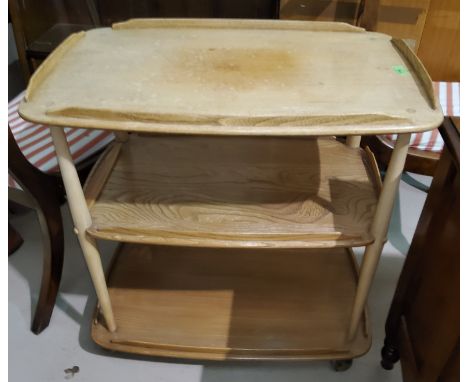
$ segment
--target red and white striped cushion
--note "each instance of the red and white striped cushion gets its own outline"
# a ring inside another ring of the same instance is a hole
[[[58,164],[48,126],[28,122],[22,119],[18,113],[19,104],[24,97],[24,91],[8,103],[8,119],[10,128],[17,143],[20,149],[29,162],[42,171],[46,173],[52,173],[58,171]],[[97,152],[114,140],[114,134],[108,131],[72,128],[64,128],[71,154],[76,165]],[[19,186],[10,175],[8,186],[19,188]]]
[[[459,101],[460,87],[460,83],[434,82],[434,90],[439,99],[441,106],[445,116],[460,116],[460,105]],[[444,142],[437,128],[433,130],[421,133],[412,134],[410,142],[410,148],[426,151],[437,152],[441,152],[444,146]],[[381,136],[384,140],[393,145],[397,138],[397,134]]]

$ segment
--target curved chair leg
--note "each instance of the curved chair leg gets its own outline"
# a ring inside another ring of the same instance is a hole
[[[386,370],[392,370],[394,366],[395,363],[399,361],[400,358],[399,353],[398,347],[394,344],[392,343],[391,339],[387,337],[384,342],[384,346],[381,350],[381,366]]]
[[[9,256],[15,252],[23,243],[23,239],[19,233],[8,223],[8,254]]]
[[[37,207],[38,218],[42,234],[43,246],[43,266],[41,286],[39,297],[31,328],[33,333],[38,334],[42,332],[49,324],[54,307],[61,279],[64,254],[64,240],[62,219],[58,203],[54,206],[48,205],[46,211]]]
[[[48,326],[56,299],[62,272],[64,243],[62,219],[60,209],[61,192],[55,177],[46,175],[33,166],[24,156],[18,146],[9,127],[8,132],[8,161],[9,171],[21,187],[21,189],[8,188],[8,199],[34,209],[37,213],[43,239],[43,272],[40,293],[31,329],[35,334],[39,334],[42,330]]]

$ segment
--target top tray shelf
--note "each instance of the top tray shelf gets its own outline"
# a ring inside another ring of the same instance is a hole
[[[296,21],[142,19],[116,24],[111,28],[96,29],[72,35],[53,52],[30,80],[25,100],[20,107],[20,116],[31,121],[54,125],[146,132],[225,135],[271,135],[290,136],[311,135],[403,133],[428,130],[437,127],[442,122],[442,113],[433,92],[430,78],[418,59],[401,40],[393,40],[387,35],[368,32],[346,24]]]

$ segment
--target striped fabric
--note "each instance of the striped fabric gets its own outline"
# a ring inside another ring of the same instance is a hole
[[[436,82],[433,84],[435,93],[438,94],[440,103],[445,116],[460,116],[460,105],[459,101],[460,87],[459,83]],[[444,144],[443,140],[437,128],[431,131],[420,133],[412,134],[410,142],[410,148],[426,151],[441,152],[443,148]],[[398,136],[394,134],[390,135],[381,136],[382,139],[393,146]]]
[[[44,173],[52,173],[58,171],[58,164],[48,126],[33,123],[25,121],[19,116],[18,111],[19,105],[24,96],[24,91],[9,102],[8,119],[10,128],[17,143],[20,149],[29,162]],[[81,162],[106,146],[114,139],[114,133],[107,131],[72,128],[64,128],[67,139],[74,162],[77,164]],[[9,175],[8,186],[20,188],[16,181]]]

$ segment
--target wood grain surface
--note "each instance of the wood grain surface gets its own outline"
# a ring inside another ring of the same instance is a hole
[[[421,86],[421,71],[415,71],[413,62],[419,62],[411,51],[406,55],[400,55],[388,36],[341,24],[298,21],[230,20],[135,20],[114,27],[86,31],[78,37],[69,39],[51,55],[28,87],[27,102],[21,103],[20,114],[27,120],[54,125],[147,132],[223,135],[358,135],[422,131],[437,127],[443,121],[439,104],[434,109],[428,100],[433,98],[433,89]]]
[[[309,247],[356,246],[372,243],[373,238],[369,231],[380,187],[371,160],[363,150],[349,147],[333,139],[252,137],[142,137],[132,134],[128,142],[123,145],[114,167],[100,194],[94,184],[103,185],[102,176],[90,178],[85,193],[88,200],[96,200],[91,207],[92,225],[87,231],[94,237],[120,241],[159,244],[222,247]]]
[[[428,10],[419,48],[417,53],[426,66],[428,71],[435,81],[454,82],[460,82],[460,1],[440,0],[432,0]]]
[[[417,80],[421,90],[421,94],[425,96],[430,106],[434,109],[438,106],[438,101],[435,94],[433,90],[433,83],[428,73],[424,67],[419,59],[414,55],[412,50],[408,44],[402,39],[397,39],[393,38],[392,43],[397,49],[400,54],[405,58],[409,66],[412,70]]]
[[[93,167],[91,172],[88,176],[83,188],[86,192],[85,195],[88,208],[91,208],[100,193],[108,178],[119,155],[122,144],[121,142],[115,141],[110,144],[101,155]]]
[[[112,350],[150,355],[214,360],[233,359],[297,360],[304,359],[337,359],[358,357],[369,350],[371,338],[365,332],[366,322],[362,322],[358,335],[353,342],[346,342],[346,336],[356,283],[356,271],[347,249],[294,250],[224,249],[204,249],[126,244],[121,247],[108,279],[109,290],[118,328],[114,334],[107,331],[99,315],[92,326],[92,337],[99,345]]]

